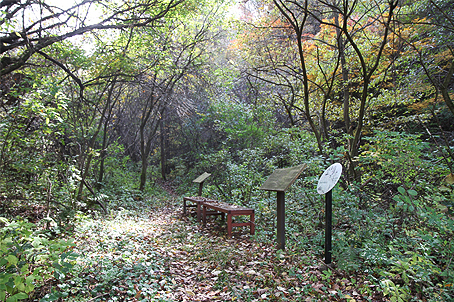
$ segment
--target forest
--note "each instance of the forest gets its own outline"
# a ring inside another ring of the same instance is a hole
[[[0,0],[0,301],[397,301],[454,301],[454,0]],[[202,196],[255,211],[255,234],[245,227],[235,227],[230,238],[222,220],[210,216],[205,228],[193,213],[183,214],[183,196],[198,196],[196,178],[204,172],[211,174],[203,183]],[[285,250],[276,246],[276,193],[259,189],[275,170],[305,165],[305,169],[285,193]],[[334,163],[342,164],[342,174],[332,192],[332,265],[324,265],[326,216],[325,197],[316,191],[321,174]]]

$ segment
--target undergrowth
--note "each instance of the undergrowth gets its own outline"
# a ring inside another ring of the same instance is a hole
[[[96,196],[109,210],[108,214],[81,206],[72,210],[73,215],[57,222],[58,216],[48,217],[31,224],[21,218],[2,218],[0,254],[0,300],[13,301],[180,301],[184,300],[207,301],[321,301],[450,301],[454,295],[454,273],[452,262],[454,255],[453,182],[441,156],[417,136],[383,131],[365,140],[360,157],[355,159],[362,180],[353,180],[343,175],[333,192],[333,269],[323,269],[324,247],[324,196],[318,195],[316,189],[319,176],[333,161],[345,164],[342,149],[331,150],[327,156],[316,156],[308,145],[309,137],[302,136],[294,141],[283,133],[266,141],[267,148],[253,148],[235,152],[224,150],[204,156],[196,169],[217,172],[205,183],[203,195],[252,208],[256,210],[256,235],[249,236],[246,229],[236,228],[233,239],[226,238],[225,223],[210,221],[207,228],[202,228],[192,216],[181,216],[182,199],[154,189],[144,192],[126,188],[111,190],[107,186]],[[276,193],[259,190],[259,186],[272,171],[285,163],[286,167],[306,162],[308,167],[286,193],[286,251],[276,251]],[[189,181],[182,181],[179,191],[192,196],[197,188],[188,186]],[[182,179],[186,167],[180,162],[179,171],[175,171],[175,177]],[[280,140],[292,141],[284,147],[278,144]],[[194,169],[186,177],[197,175]]]

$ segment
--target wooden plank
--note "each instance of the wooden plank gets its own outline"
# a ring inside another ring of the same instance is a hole
[[[253,209],[225,203],[219,202],[212,200],[207,200],[203,202],[205,203],[207,207],[223,212],[227,213],[230,211],[238,213],[240,213],[245,210],[245,213],[249,211],[253,211]]]
[[[232,222],[231,225],[234,226],[250,226],[251,224],[250,222],[238,223],[236,223]]]

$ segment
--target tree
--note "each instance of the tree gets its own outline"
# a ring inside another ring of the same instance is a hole
[[[269,74],[274,73],[271,81],[269,75],[265,80],[285,88],[289,96],[288,106],[298,110],[301,103],[305,118],[315,135],[319,151],[323,153],[324,138],[328,137],[327,115],[337,118],[336,107],[340,100],[344,111],[340,117],[344,125],[344,131],[347,136],[347,150],[346,154],[349,164],[350,175],[355,178],[354,159],[359,154],[359,145],[366,116],[367,106],[379,82],[385,79],[379,75],[386,67],[382,60],[398,1],[369,2],[365,1],[299,1],[273,0],[273,4],[280,14],[279,21],[274,21],[273,31],[280,29],[281,33],[280,37],[285,37],[293,42],[295,57],[290,57],[286,51],[282,59],[278,59],[277,52],[267,52],[267,59],[273,63],[261,69]]]
[[[132,1],[126,1],[109,5],[100,1],[82,1],[67,9],[56,7],[39,0],[28,0],[24,3],[18,0],[3,0],[0,4],[0,8],[6,17],[0,19],[0,55],[2,55],[0,67],[0,77],[13,72],[27,65],[31,57],[36,53],[43,52],[45,48],[69,38],[100,30],[121,30],[133,27],[152,27],[168,13],[185,1],[179,0],[162,1],[158,0]],[[96,5],[102,6],[103,14],[99,20],[90,20],[88,12],[94,9]],[[34,16],[31,20],[27,19],[30,15]]]
[[[400,72],[402,78],[401,89],[408,91],[411,96],[422,110],[414,115],[419,122],[423,124],[430,119],[438,124],[439,130],[444,141],[445,147],[441,146],[439,141],[433,136],[430,127],[424,126],[427,132],[437,146],[441,155],[453,174],[454,170],[452,163],[454,155],[450,147],[450,141],[445,134],[445,130],[450,130],[454,113],[454,104],[452,100],[454,64],[454,20],[452,16],[453,8],[453,1],[439,1],[427,0],[414,3],[407,3],[398,15],[398,22],[393,31],[397,46],[395,51],[400,63],[396,67]],[[446,122],[439,121],[444,114]],[[441,100],[447,107],[440,106]],[[424,113],[430,110],[430,114]]]
[[[157,134],[162,135],[165,127],[159,128],[165,121],[165,116],[175,108],[181,107],[184,99],[178,99],[173,96],[180,82],[203,66],[206,56],[205,45],[211,42],[216,33],[215,28],[216,18],[220,12],[205,7],[203,3],[198,3],[189,10],[166,16],[166,25],[158,29],[141,28],[136,34],[134,44],[137,48],[130,53],[136,56],[139,67],[143,72],[133,85],[133,92],[132,96],[136,102],[130,102],[131,110],[138,110],[137,133],[140,148],[138,152],[141,164],[140,181],[139,189],[143,191],[145,187],[150,156],[154,146],[158,141]],[[162,156],[166,153],[165,144],[160,144]],[[165,166],[165,157],[161,161],[161,165]],[[206,14],[200,14],[201,10]]]
[[[118,98],[119,88],[116,86],[130,76],[125,69],[124,58],[126,47],[110,56],[103,56],[104,62],[89,71],[89,64],[83,62],[72,55],[84,57],[84,54],[68,51],[69,43],[63,43],[70,38],[96,32],[98,40],[104,38],[103,33],[116,31],[113,36],[119,36],[128,29],[139,28],[152,28],[157,26],[158,21],[181,4],[183,0],[157,1],[125,1],[111,6],[101,1],[83,1],[69,8],[59,8],[40,1],[31,0],[26,2],[16,1],[0,1],[0,8],[5,17],[0,19],[0,52],[1,56],[0,77],[2,85],[1,104],[5,110],[1,117],[14,117],[8,125],[10,130],[23,127],[17,124],[17,116],[11,108],[24,111],[22,99],[27,99],[28,104],[41,104],[40,100],[31,98],[37,95],[29,90],[32,83],[36,91],[59,89],[68,78],[78,86],[77,90],[66,89],[70,100],[66,105],[73,110],[64,116],[68,122],[65,127],[63,154],[55,159],[73,155],[77,158],[80,180],[77,192],[78,199],[82,198],[84,186],[93,192],[88,180],[99,134],[104,127],[103,146],[107,145],[107,126],[112,116],[112,111]],[[67,78],[61,76],[61,82],[53,87],[41,87],[37,85],[43,81],[37,81],[31,77],[39,78],[38,71],[44,72],[46,61],[65,73]],[[10,164],[7,154],[13,150],[7,146],[17,146],[17,136],[12,135],[14,131],[6,131],[3,139],[5,143],[1,156],[1,165]],[[98,4],[104,13],[99,19],[91,20],[88,12]],[[34,123],[38,121],[35,113],[29,120]],[[46,102],[43,107],[54,107],[53,102]],[[98,180],[102,180],[103,172],[102,164]],[[69,146],[70,144],[79,145],[77,151]],[[60,143],[58,136],[54,142],[57,147]],[[68,135],[67,129],[74,132]],[[63,53],[70,54],[68,58]],[[46,124],[50,118],[45,118]],[[21,123],[28,123],[25,119]],[[71,130],[68,125],[74,126]],[[58,113],[63,114],[64,110]]]
[[[417,56],[410,59],[421,66],[421,70],[426,79],[435,90],[435,102],[440,94],[450,112],[454,115],[454,105],[450,93],[452,89],[454,66],[454,19],[452,16],[452,9],[453,1],[441,1],[428,0],[415,3],[409,3],[399,15],[399,27],[396,27],[395,33],[404,45],[410,47],[413,51],[406,54],[402,51],[401,56],[412,56],[415,52]]]

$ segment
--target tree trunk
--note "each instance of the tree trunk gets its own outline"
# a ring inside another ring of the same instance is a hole
[[[143,157],[142,155],[141,163],[141,167],[140,184],[139,189],[140,191],[144,191],[146,183],[146,179],[148,164],[148,157]]]
[[[451,62],[449,70],[447,75],[443,83],[440,88],[443,98],[447,106],[453,115],[454,115],[454,105],[452,100],[449,94],[449,89],[448,89],[452,79],[454,71],[454,60],[451,60]]]
[[[93,156],[93,152],[96,140],[97,137],[101,129],[104,124],[106,117],[106,111],[110,108],[112,97],[113,92],[117,78],[117,76],[115,76],[110,84],[111,84],[106,101],[106,102],[100,115],[100,119],[97,127],[95,131],[89,141],[86,149],[84,153],[86,154],[81,154],[82,160],[81,170],[82,170],[77,197],[78,201],[82,199],[84,184],[86,181]]]
[[[164,116],[166,111],[164,109],[164,114],[161,118],[160,123],[160,146],[161,152],[160,156],[161,168],[161,176],[163,180],[166,180],[166,155],[165,128],[165,116]]]
[[[105,159],[107,155],[107,149],[106,151],[107,145],[107,131],[108,121],[107,118],[104,124],[104,131],[103,135],[102,148],[100,154],[100,162],[98,179],[97,184],[97,189],[99,190],[102,186],[104,174],[104,169]]]
[[[303,19],[300,23],[293,13],[289,13],[289,8],[280,0],[273,0],[274,4],[285,18],[290,24],[296,34],[296,39],[298,50],[299,59],[303,77],[304,109],[305,116],[316,138],[318,148],[320,153],[323,153],[323,146],[322,141],[321,134],[314,121],[311,115],[309,100],[310,93],[309,90],[309,82],[307,72],[306,64],[304,56],[303,45],[303,29],[307,19],[308,13],[308,1],[303,1],[305,3],[301,5],[305,7],[303,11],[304,13]]]
[[[350,162],[349,169],[355,180],[360,181],[360,175],[356,171],[356,161],[353,159],[359,155],[359,148],[366,110],[366,106],[369,90],[369,85],[372,77],[378,66],[388,39],[388,34],[389,32],[394,10],[397,7],[398,1],[390,2],[387,20],[384,25],[385,29],[384,28],[383,38],[378,52],[376,56],[374,64],[370,67],[368,67],[363,54],[354,40],[345,23],[342,29],[347,39],[352,46],[361,64],[361,71],[363,79],[362,95],[360,101],[360,106],[356,128],[353,132],[354,136],[349,147],[349,158]]]
[[[341,65],[342,77],[343,104],[343,114],[345,129],[345,133],[349,134],[353,134],[353,128],[351,128],[350,113],[350,103],[349,105],[350,98],[349,71],[347,67],[345,55],[345,42],[343,38],[342,33],[339,27],[336,28],[338,48]],[[339,15],[335,13],[335,22],[336,26],[339,26]],[[348,138],[348,146],[352,145],[351,144],[351,140],[352,139]]]
[[[140,130],[140,134],[141,166],[141,170],[139,190],[144,191],[146,183],[147,170],[148,166],[148,161],[151,150],[152,144],[159,125],[161,124],[157,120],[154,124],[154,128],[152,128],[146,139],[145,134],[145,130],[146,122],[141,124]],[[160,113],[162,115],[164,109],[162,109]],[[157,105],[157,101],[153,104]],[[151,109],[148,118],[151,114]]]

